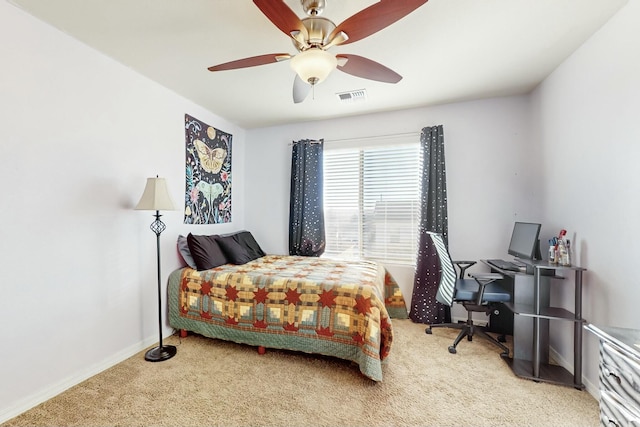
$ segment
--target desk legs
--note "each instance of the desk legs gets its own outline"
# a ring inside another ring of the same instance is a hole
[[[540,353],[541,349],[540,336],[540,326],[541,318],[537,316],[533,317],[533,350],[532,359],[533,377],[539,378],[540,374]],[[539,269],[534,269],[534,313],[538,316],[541,312],[540,291],[540,278]]]
[[[576,321],[574,323],[574,385],[579,386],[582,384],[582,328],[583,324],[582,317],[582,270],[575,270],[575,317]]]

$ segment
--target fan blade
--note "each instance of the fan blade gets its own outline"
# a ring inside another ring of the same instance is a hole
[[[209,71],[219,71],[243,68],[257,66],[277,62],[291,58],[291,55],[284,53],[279,53],[275,54],[269,54],[251,57],[233,61],[213,66],[208,68]]]
[[[302,102],[306,98],[310,91],[312,86],[306,83],[296,74],[294,81],[293,88],[293,97],[294,103],[298,103]]]
[[[339,61],[338,69],[344,72],[355,76],[377,81],[388,83],[398,83],[403,77],[392,70],[374,61],[357,55],[347,54],[338,54],[337,57]],[[340,65],[341,59],[346,59],[346,63],[344,65]]]
[[[306,39],[307,31],[299,17],[281,0],[253,0],[256,5],[269,20],[278,28],[289,37],[291,37],[293,31],[298,31],[305,35],[304,39]]]
[[[345,45],[360,40],[373,34],[392,24],[410,13],[427,2],[429,0],[380,0],[380,1],[348,18],[335,28],[328,39],[331,40],[343,30],[349,38],[340,44]]]

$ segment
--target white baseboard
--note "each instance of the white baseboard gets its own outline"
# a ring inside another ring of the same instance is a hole
[[[573,372],[573,363],[569,361],[564,358],[553,348],[549,346],[549,359],[560,366],[561,366],[570,372]],[[584,385],[587,392],[597,400],[599,400],[599,390],[598,386],[592,383],[582,374],[582,381]]]
[[[145,340],[131,346],[91,366],[41,390],[19,401],[15,404],[0,413],[0,424],[5,422],[50,399],[70,388],[118,364],[157,342],[157,337],[153,337]]]

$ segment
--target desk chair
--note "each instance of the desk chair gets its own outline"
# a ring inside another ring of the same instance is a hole
[[[487,339],[502,349],[501,357],[509,357],[509,349],[486,332],[486,328],[472,324],[472,312],[483,312],[488,315],[496,309],[495,303],[510,301],[511,297],[509,291],[496,281],[502,279],[503,275],[496,273],[470,273],[469,277],[473,279],[464,279],[465,270],[476,263],[475,261],[452,261],[441,234],[428,232],[437,251],[440,263],[441,273],[440,281],[436,296],[437,301],[451,307],[454,301],[463,305],[467,311],[468,318],[466,323],[450,323],[430,325],[425,331],[428,335],[432,333],[432,328],[447,327],[461,330],[454,342],[448,349],[450,353],[455,354],[458,343],[466,336],[469,342],[475,334]],[[456,277],[455,263],[460,270],[460,275]]]

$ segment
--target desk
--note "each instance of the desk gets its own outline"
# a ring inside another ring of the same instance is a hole
[[[533,274],[517,273],[496,268],[483,260],[490,268],[503,274],[508,282],[513,281],[513,300],[504,305],[514,313],[514,329],[513,333],[514,345],[513,357],[505,359],[515,374],[519,377],[583,389],[582,378],[582,329],[584,321],[582,317],[582,272],[587,270],[576,266],[563,266],[542,261],[521,260]],[[549,347],[548,340],[550,319],[574,322],[574,371],[573,375],[561,366],[550,364],[548,359]],[[558,307],[550,307],[550,284],[553,279],[563,279],[558,273],[564,271],[575,271],[575,286],[574,313]]]
[[[502,283],[510,292],[512,296],[510,302],[501,304],[500,312],[497,316],[492,313],[490,317],[490,331],[500,334],[513,335],[513,350],[512,359],[531,362],[533,353],[533,341],[534,337],[533,324],[530,318],[514,315],[514,307],[534,306],[534,275],[523,272],[517,272],[501,269],[490,264],[485,260],[480,260],[493,271],[503,275]],[[544,275],[541,279],[540,290],[538,295],[542,305],[548,306],[550,299],[550,278]],[[548,347],[548,321],[543,321],[539,329],[542,349]],[[544,363],[548,363],[548,353],[542,352],[540,360]],[[493,322],[500,325],[496,327]]]

